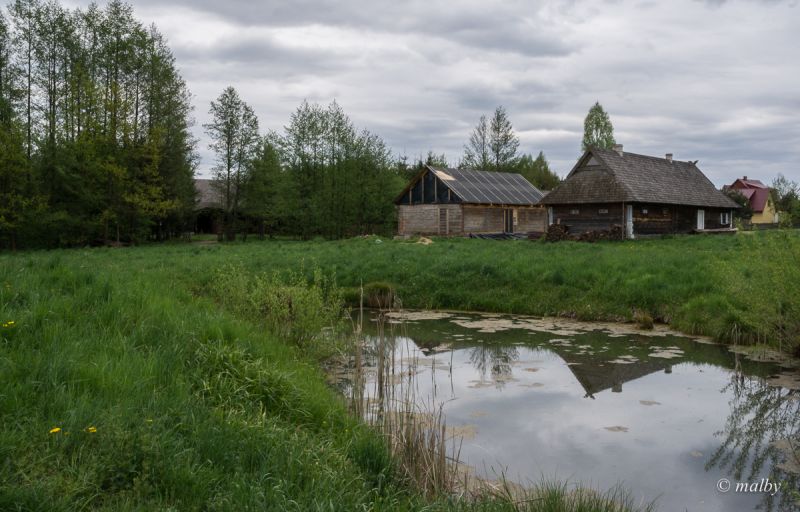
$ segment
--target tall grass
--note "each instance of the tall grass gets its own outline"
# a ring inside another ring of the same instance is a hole
[[[357,305],[360,283],[377,283],[383,290],[391,290],[393,300],[399,297],[406,308],[454,309],[541,315],[560,315],[586,320],[608,320],[631,321],[648,317],[690,333],[708,335],[724,342],[767,343],[789,352],[798,350],[800,326],[800,296],[794,284],[800,281],[800,231],[745,232],[736,236],[687,236],[616,243],[553,243],[452,239],[436,239],[431,245],[365,238],[332,242],[275,242],[243,244],[194,249],[192,274],[206,280],[209,272],[197,268],[217,268],[226,263],[238,264],[252,273],[295,270],[302,264],[306,280],[313,280],[313,269],[320,268],[333,275],[350,305]],[[143,250],[168,257],[170,252],[183,253],[190,249],[154,247]]]
[[[484,493],[477,500],[433,495],[410,486],[384,438],[354,418],[338,395],[329,388],[317,364],[331,342],[318,334],[335,325],[341,298],[364,282],[386,283],[407,307],[430,307],[628,319],[638,310],[682,328],[727,339],[764,341],[786,349],[796,346],[798,327],[797,260],[800,241],[795,233],[759,233],[726,238],[692,237],[613,244],[550,244],[439,239],[430,245],[362,239],[337,242],[277,242],[205,246],[183,245],[25,253],[0,257],[0,510],[609,510],[619,502],[625,511],[638,508],[620,496],[567,488],[551,493],[552,485],[534,485],[525,499]],[[221,273],[227,264],[239,269],[242,284],[224,284]]]

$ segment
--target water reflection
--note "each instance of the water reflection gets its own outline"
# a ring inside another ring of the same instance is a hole
[[[481,344],[469,350],[469,360],[478,373],[480,383],[491,381],[497,389],[502,389],[505,385],[512,377],[512,364],[519,360],[519,350],[514,346],[505,346],[493,344]]]
[[[766,474],[772,482],[779,482],[783,484],[782,492],[775,494],[764,493],[762,505],[763,510],[797,510],[800,506],[800,475],[800,393],[796,390],[791,390],[769,385],[764,379],[750,377],[739,371],[731,374],[730,383],[721,391],[730,395],[730,412],[723,429],[715,434],[723,441],[706,464],[706,470],[718,468],[732,475],[736,482],[757,482]]]
[[[398,325],[375,323],[362,357],[368,374],[365,380],[367,413],[379,418],[397,395],[434,404],[445,413],[448,427],[470,434],[460,446],[462,461],[474,467],[478,475],[493,478],[492,468],[499,468],[516,481],[539,480],[543,475],[610,488],[621,481],[645,502],[660,496],[660,510],[745,511],[758,507],[775,512],[797,508],[797,455],[800,403],[797,391],[767,384],[767,378],[779,370],[776,364],[747,360],[721,346],[701,343],[666,332],[647,334],[606,329],[591,331],[580,325],[559,325],[550,330],[543,320],[458,314],[436,318],[420,318]],[[767,477],[787,483],[782,493],[776,495],[720,493],[715,488],[720,477],[743,482]],[[402,393],[394,387],[407,383]]]

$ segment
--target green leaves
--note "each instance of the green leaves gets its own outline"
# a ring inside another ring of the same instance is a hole
[[[584,135],[582,143],[582,150],[585,151],[591,147],[610,149],[616,144],[613,133],[613,127],[610,118],[601,105],[597,102],[590,109],[584,121]]]

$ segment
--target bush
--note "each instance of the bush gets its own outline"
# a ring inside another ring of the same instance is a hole
[[[394,288],[391,284],[384,282],[371,282],[363,286],[364,300],[364,304],[370,308],[387,309],[393,308],[396,300],[396,293]]]
[[[344,305],[342,294],[332,280],[326,278],[318,268],[314,271],[313,278],[310,282],[299,274],[289,273],[282,277],[276,273],[251,274],[240,267],[228,265],[219,270],[212,280],[210,287],[213,296],[227,307],[239,314],[262,321],[270,332],[301,346],[306,346],[337,327],[343,317]]]

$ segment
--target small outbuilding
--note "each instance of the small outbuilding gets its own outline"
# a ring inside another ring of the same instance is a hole
[[[548,210],[548,223],[566,225],[571,234],[622,228],[627,239],[641,235],[654,235],[731,230],[733,213],[739,206],[715,187],[697,166],[697,162],[673,160],[672,153],[660,158],[622,151],[624,146],[618,145],[611,149],[591,148],[585,152],[563,182],[540,201]]]
[[[779,216],[774,206],[771,196],[769,188],[759,180],[749,179],[746,175],[742,178],[735,180],[733,184],[724,187],[724,190],[734,190],[743,195],[747,200],[749,205],[753,212],[750,222],[753,224],[776,224],[779,220]]]
[[[194,181],[196,194],[196,201],[194,210],[195,214],[195,233],[214,234],[218,234],[222,232],[223,203],[219,190],[214,186],[213,180],[209,179],[196,178]]]
[[[427,166],[414,177],[395,201],[398,212],[398,234],[405,235],[465,236],[472,234],[542,233],[546,227],[546,214],[544,208],[537,204],[544,195],[520,174],[511,173],[439,168]]]

